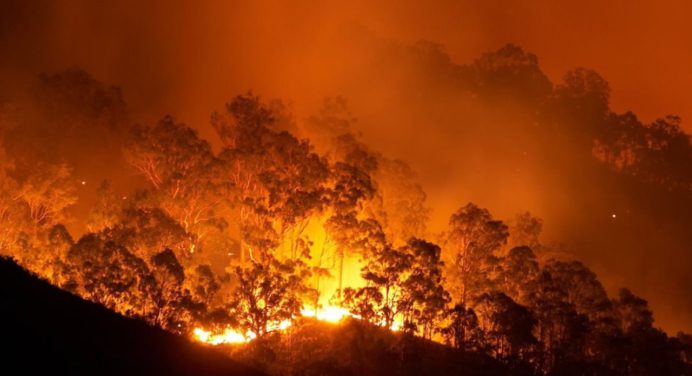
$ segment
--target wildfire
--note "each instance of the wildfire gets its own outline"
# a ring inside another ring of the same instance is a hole
[[[250,330],[244,334],[232,328],[227,328],[220,332],[216,333],[200,328],[193,329],[193,338],[198,341],[213,345],[246,343],[256,338],[256,334]],[[301,310],[301,316],[305,317],[314,318],[320,321],[332,323],[337,323],[346,317],[357,317],[344,308],[336,306],[328,306],[317,310],[313,308],[305,307]],[[288,329],[292,324],[291,320],[284,320],[284,321],[270,325],[268,331],[282,331]]]
[[[256,338],[256,334],[250,330],[244,334],[232,328],[227,328],[217,334],[199,327],[193,330],[193,336],[195,340],[212,345],[229,344],[240,344],[249,342]],[[301,316],[335,324],[341,322],[344,318],[349,317],[360,319],[360,316],[353,314],[343,307],[335,306],[328,306],[317,309],[305,306],[301,310]],[[292,320],[285,320],[281,322],[269,325],[268,331],[283,331],[289,328],[292,324]],[[401,323],[395,321],[389,329],[392,331],[399,331],[401,327]]]
[[[195,328],[193,331],[193,335],[196,340],[213,345],[246,343],[255,338],[255,333],[249,332],[243,334],[231,328],[227,328],[221,333],[216,334],[201,328]]]
[[[228,344],[235,344],[246,343],[256,338],[256,334],[252,331],[248,331],[244,334],[230,327],[225,329],[221,332],[216,333],[198,327],[193,330],[193,338],[201,342],[213,345]],[[282,331],[287,329],[292,324],[290,320],[285,320],[268,326],[268,331]]]
[[[313,308],[308,308],[306,307],[301,310],[301,315],[304,317],[311,317],[321,321],[336,323],[340,322],[344,317],[349,316],[354,316],[346,309],[341,307],[335,306],[328,306],[318,310],[316,310]]]

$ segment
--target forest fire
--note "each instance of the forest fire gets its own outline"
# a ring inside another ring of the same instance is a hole
[[[201,328],[195,328],[193,331],[194,338],[198,341],[213,345],[246,343],[255,338],[256,337],[252,332],[248,332],[245,334],[240,333],[230,328],[225,329],[222,333],[216,334]]]
[[[214,332],[208,331],[202,328],[195,328],[192,333],[194,339],[211,345],[247,343],[256,338],[256,334],[250,330],[244,334],[232,328],[227,328],[219,332]],[[346,309],[341,307],[329,306],[317,310],[305,307],[300,311],[300,316],[308,318],[313,318],[319,321],[333,323],[337,323],[346,317],[355,317]],[[292,320],[285,320],[277,324],[268,325],[268,331],[283,331],[289,328],[292,324]]]
[[[232,328],[227,328],[217,332],[208,331],[202,328],[195,328],[192,333],[195,340],[213,345],[230,344],[238,344],[250,342],[258,336],[253,332],[249,331],[244,334]],[[305,307],[301,309],[300,314],[301,317],[315,319],[322,322],[336,324],[348,317],[358,319],[362,317],[353,314],[346,308],[335,306],[327,306],[316,310],[312,308]],[[283,331],[289,328],[292,324],[292,320],[285,320],[277,325],[268,325],[268,331]],[[401,322],[393,322],[389,328],[390,330],[395,331],[401,330]],[[384,322],[379,322],[380,326],[384,325]]]
[[[540,239],[541,221],[525,212],[515,218],[511,226],[493,217],[488,210],[468,202],[451,215],[448,228],[431,242],[425,225],[428,215],[423,188],[413,180],[409,166],[373,151],[347,130],[326,134],[328,152],[320,157],[307,140],[291,134],[276,120],[285,116],[252,94],[236,96],[227,106],[225,114],[215,114],[212,124],[224,146],[218,153],[192,129],[167,117],[152,127],[135,126],[123,142],[125,161],[145,178],[146,184],[126,200],[106,181],[99,188],[97,201],[86,219],[87,233],[75,242],[62,222],[76,198],[70,169],[61,164],[27,177],[15,176],[18,164],[5,161],[3,186],[11,200],[2,201],[0,218],[6,222],[0,241],[2,252],[18,259],[23,265],[55,284],[116,311],[210,345],[241,344],[276,333],[300,331],[307,318],[337,324],[349,318],[366,325],[442,343],[464,350],[484,348],[495,358],[514,357],[540,370],[553,366],[521,355],[541,342],[544,351],[557,356],[556,343],[569,343],[568,329],[553,321],[553,306],[563,303],[570,314],[588,318],[594,323],[608,316],[612,330],[629,333],[641,324],[653,330],[645,302],[627,290],[611,299],[593,272],[578,261],[552,259]],[[327,127],[343,109],[311,120]]]
[[[692,336],[679,331],[691,323],[689,250],[692,245],[692,141],[677,115],[650,121],[611,108],[611,85],[594,70],[576,67],[557,79],[545,73],[536,55],[510,43],[461,64],[438,43],[423,41],[413,44],[381,37],[358,27],[318,38],[310,54],[264,42],[291,39],[289,34],[278,37],[246,20],[237,20],[245,47],[253,51],[273,51],[259,60],[288,65],[266,69],[293,75],[242,74],[232,80],[210,75],[188,56],[204,55],[222,73],[233,69],[254,71],[252,61],[220,44],[216,28],[207,36],[179,32],[196,43],[183,51],[157,40],[158,50],[144,44],[97,56],[139,56],[162,50],[161,69],[150,61],[141,62],[153,75],[124,63],[89,71],[79,68],[31,72],[31,80],[16,78],[16,93],[0,87],[0,254],[51,284],[50,289],[199,349],[241,358],[273,375],[393,373],[452,374],[470,364],[526,375],[692,375]],[[174,17],[162,17],[160,36],[185,23]],[[274,6],[264,16],[290,23],[297,12],[279,13]],[[635,291],[665,309],[665,322]],[[125,75],[122,89],[99,80]],[[273,100],[243,88],[261,88],[264,93],[286,97]],[[98,46],[120,39],[110,34],[98,39]],[[24,74],[43,65],[12,68]],[[186,64],[167,62],[179,52]],[[321,97],[342,89],[347,97]],[[226,21],[198,24],[226,28]]]
[[[328,306],[316,310],[313,308],[305,308],[301,309],[301,316],[306,317],[314,318],[318,320],[333,323],[337,323],[346,317],[355,317],[348,310],[342,307],[332,306]]]

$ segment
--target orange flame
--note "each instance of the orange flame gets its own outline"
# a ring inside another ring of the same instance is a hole
[[[247,343],[256,338],[256,334],[250,330],[244,334],[232,328],[227,328],[220,332],[216,333],[200,328],[193,329],[193,338],[197,341],[213,345],[230,344],[238,344]],[[340,323],[344,318],[348,317],[360,319],[360,316],[353,314],[343,307],[335,306],[328,306],[318,309],[311,307],[303,307],[301,310],[301,317],[313,318],[320,321],[335,324]],[[283,331],[289,328],[292,324],[292,320],[284,320],[283,322],[271,324],[267,331]],[[394,322],[389,329],[393,331],[398,331],[401,327],[401,322]]]

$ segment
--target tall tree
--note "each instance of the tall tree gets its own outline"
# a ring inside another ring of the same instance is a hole
[[[503,292],[521,304],[528,304],[531,296],[534,291],[532,287],[535,285],[535,280],[538,276],[540,269],[538,262],[531,248],[524,246],[512,248],[505,257],[501,259],[502,266],[499,277],[499,284]]]
[[[387,235],[396,246],[404,244],[412,237],[424,237],[430,210],[426,203],[426,195],[422,187],[416,180],[416,174],[408,164],[402,161],[379,157],[377,170],[372,174],[377,185],[377,193],[380,210],[380,221],[384,226]]]
[[[312,147],[307,140],[300,140],[287,131],[280,129],[278,120],[283,116],[276,109],[264,104],[259,97],[250,93],[236,97],[227,104],[225,113],[213,115],[212,124],[224,146],[220,156],[224,171],[224,177],[234,186],[239,219],[239,230],[241,237],[241,263],[249,255],[253,260],[257,253],[280,245],[286,236],[290,234],[290,255],[296,257],[295,243],[300,238],[310,216],[321,209],[325,182],[329,173],[327,163],[312,151]]]
[[[185,273],[183,268],[178,261],[174,253],[170,249],[166,249],[161,252],[153,256],[150,261],[152,274],[156,284],[151,297],[153,305],[153,310],[150,315],[153,323],[165,329],[178,332],[185,332],[185,326],[190,322],[191,318],[190,312],[193,308],[189,291],[184,287]]]
[[[198,136],[196,131],[184,124],[176,122],[170,117],[166,117],[152,127],[135,127],[132,132],[132,139],[127,148],[127,159],[147,180],[151,185],[155,204],[176,220],[191,237],[188,251],[191,255],[211,231],[224,229],[227,224],[220,212],[227,197],[229,186],[220,179],[219,163],[214,155],[208,142]]]
[[[75,189],[76,184],[72,179],[69,167],[63,164],[59,165],[49,165],[34,169],[33,172],[21,180],[19,190],[16,198],[22,201],[28,210],[29,217],[35,226],[49,226],[57,223],[65,219],[65,209],[72,205],[76,202]]]
[[[409,329],[420,334],[425,338],[431,339],[437,330],[438,325],[443,317],[450,299],[448,292],[444,288],[442,275],[444,264],[441,260],[441,250],[439,246],[421,239],[411,238],[402,249],[403,252],[412,256],[412,260],[410,273],[403,284],[402,305],[406,307],[403,318],[405,329]]]
[[[440,330],[447,343],[463,351],[482,351],[485,344],[484,333],[479,325],[478,318],[475,312],[472,308],[467,308],[457,303],[453,308],[449,309],[447,313],[449,319],[448,324]]]
[[[490,338],[494,355],[499,359],[528,358],[531,354],[532,348],[537,342],[533,334],[536,321],[530,310],[518,304],[501,292],[484,293],[479,299],[478,310],[481,325]]]
[[[450,218],[448,231],[444,235],[445,245],[447,253],[450,288],[456,300],[465,305],[470,295],[480,293],[474,290],[486,275],[480,272],[484,265],[493,261],[494,252],[500,249],[507,241],[509,235],[508,228],[503,222],[493,219],[488,210],[480,208],[474,204],[469,203],[454,213]]]

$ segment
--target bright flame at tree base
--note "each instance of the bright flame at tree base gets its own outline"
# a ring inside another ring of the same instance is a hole
[[[193,337],[198,341],[213,345],[228,344],[237,344],[246,343],[256,338],[256,334],[250,330],[244,334],[232,328],[227,328],[222,332],[215,333],[201,328],[195,328],[193,331]],[[328,306],[318,310],[311,308],[304,307],[301,311],[301,316],[305,317],[314,318],[317,320],[332,323],[338,323],[346,317],[350,317],[360,319],[360,317],[351,313],[346,309],[338,306]],[[268,331],[284,330],[291,326],[292,322],[290,320],[286,320],[271,326]],[[399,323],[394,323],[389,329],[395,331],[399,330]]]
[[[201,328],[195,328],[193,331],[193,335],[196,340],[213,345],[245,343],[255,338],[255,333],[250,332],[243,334],[233,329],[229,328],[220,334],[216,334]]]
[[[315,309],[311,308],[303,308],[301,311],[301,315],[304,317],[309,317],[314,318],[318,320],[323,321],[334,323],[340,322],[344,317],[348,316],[355,317],[346,309],[341,307],[333,306],[329,306],[322,309],[316,311]]]

